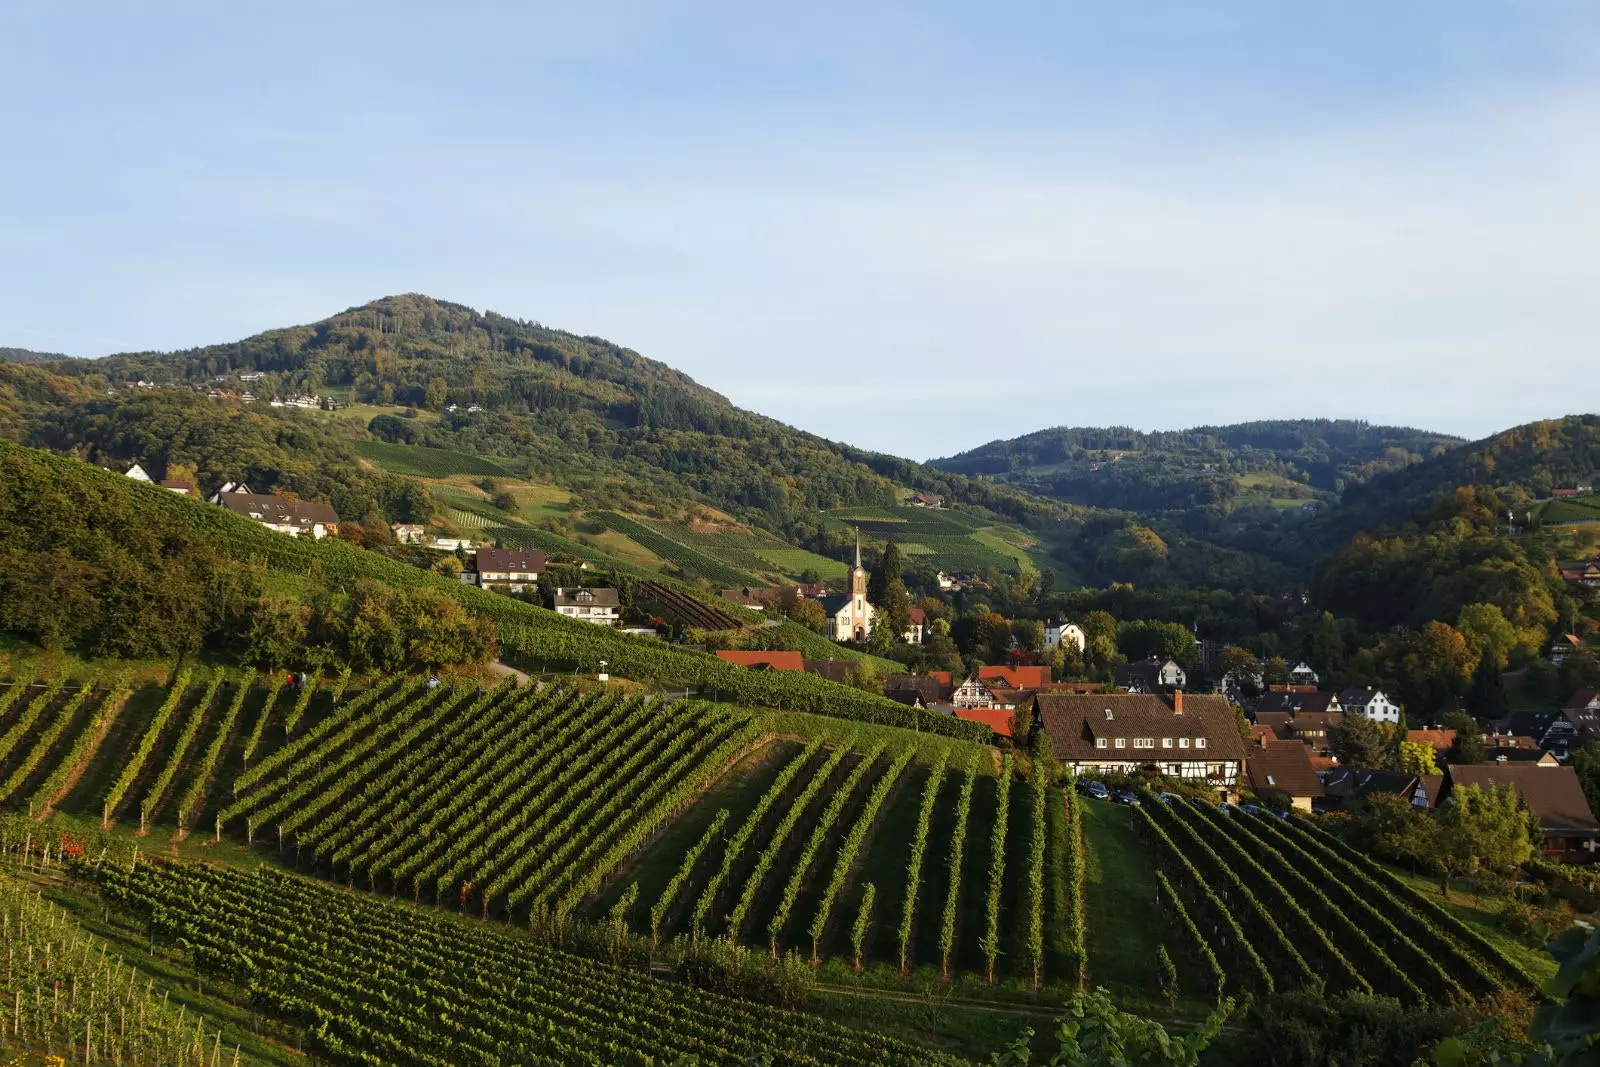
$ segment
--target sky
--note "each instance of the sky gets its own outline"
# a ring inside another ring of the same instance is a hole
[[[0,344],[79,355],[206,345],[313,320],[387,294],[417,292],[612,340],[681,369],[738,404],[838,440],[922,460],[1054,425],[1127,425],[1149,430],[1292,416],[1362,418],[1478,437],[1529,420],[1600,408],[1600,5],[1584,2],[1368,2],[918,3],[240,4],[10,0],[0,21]]]

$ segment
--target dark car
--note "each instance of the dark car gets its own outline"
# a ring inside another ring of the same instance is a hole
[[[1107,800],[1111,798],[1111,792],[1102,782],[1090,780],[1078,782],[1078,791],[1087,796],[1101,800]]]
[[[1157,795],[1157,799],[1162,803],[1170,806],[1181,802],[1183,798],[1180,795],[1169,792],[1162,792]]]
[[[1189,803],[1195,808],[1202,810],[1212,809],[1216,806],[1198,797],[1193,797],[1189,799]]]
[[[1249,815],[1260,816],[1264,814],[1264,810],[1259,806],[1254,804],[1240,804],[1237,809]]]
[[[1113,792],[1112,799],[1117,803],[1132,806],[1140,806],[1140,799],[1132,790],[1124,789],[1120,789]]]
[[[1283,821],[1289,821],[1290,817],[1289,812],[1281,809],[1270,808],[1266,810],[1266,814],[1273,816]]]

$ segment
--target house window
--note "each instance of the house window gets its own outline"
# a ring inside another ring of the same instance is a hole
[[[1173,747],[1173,738],[1167,737],[1162,739],[1162,748],[1169,749]]]
[[[1205,737],[1195,738],[1195,747],[1203,749],[1207,747],[1207,741]]]
[[[1275,786],[1275,779],[1273,775],[1268,775],[1266,779],[1268,786]]]
[[[1189,738],[1179,738],[1179,748],[1188,748],[1190,743]]]
[[[1104,749],[1108,747],[1108,740],[1104,738],[1100,738],[1096,740],[1096,747],[1100,749]]]
[[[1121,749],[1126,747],[1126,739],[1119,736],[1116,740],[1115,747]]]
[[[1114,717],[1112,709],[1108,708],[1105,711],[1105,719],[1108,721],[1113,720]]]

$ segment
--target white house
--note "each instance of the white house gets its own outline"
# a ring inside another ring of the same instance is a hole
[[[1077,624],[1069,622],[1047,624],[1044,631],[1044,643],[1046,648],[1053,648],[1069,643],[1076,648],[1080,654],[1084,652],[1086,645],[1086,635]]]
[[[555,609],[559,614],[582,621],[609,626],[617,626],[620,622],[619,594],[615,588],[557,588],[554,598]]]
[[[1338,693],[1338,701],[1343,711],[1347,714],[1363,715],[1375,721],[1391,724],[1398,724],[1400,708],[1380,690],[1368,687],[1352,687]]]
[[[1319,685],[1320,678],[1316,671],[1303,661],[1298,663],[1288,671],[1288,678],[1290,683],[1296,685]]]
[[[922,608],[912,607],[909,612],[909,621],[907,631],[901,636],[905,643],[920,645],[924,636],[926,620],[926,613]]]
[[[125,473],[126,477],[140,482],[151,483],[153,480],[140,464],[134,463]]]
[[[425,529],[424,524],[410,523],[393,523],[391,527],[394,540],[398,543],[421,545]]]
[[[952,702],[955,707],[964,709],[973,708],[988,708],[996,705],[996,695],[987,683],[972,675],[956,687],[952,696]]]

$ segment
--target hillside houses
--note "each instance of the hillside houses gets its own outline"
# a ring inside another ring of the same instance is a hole
[[[217,499],[220,506],[235,514],[251,519],[272,530],[292,536],[309,536],[318,540],[338,534],[340,518],[330,505],[318,502],[290,501],[275,495],[234,491],[221,493]]]

